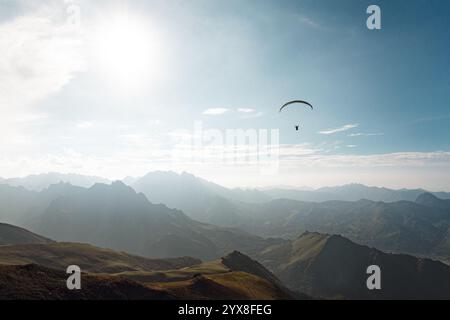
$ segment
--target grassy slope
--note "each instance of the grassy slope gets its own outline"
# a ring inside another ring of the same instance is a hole
[[[45,244],[50,243],[53,241],[46,238],[38,235],[19,227],[14,226],[7,224],[0,223],[0,245],[6,245],[29,244]]]
[[[0,264],[18,265],[29,264],[37,264],[56,269],[64,270],[70,265],[78,265],[84,272],[101,273],[115,273],[127,271],[148,271],[158,270],[177,269],[198,264],[200,260],[187,257],[170,259],[149,259],[107,249],[100,248],[86,244],[70,243],[53,243],[44,245],[28,245],[6,246],[0,246]]]
[[[198,276],[188,280],[178,281],[174,282],[156,283],[148,284],[149,287],[156,290],[163,290],[168,293],[176,296],[181,299],[221,299],[244,300],[263,300],[286,299],[293,298],[275,284],[259,277],[245,272],[228,272],[222,273]]]
[[[82,275],[82,290],[68,290],[66,286],[67,274],[62,271],[51,269],[36,265],[32,265],[10,266],[0,265],[0,300],[123,300],[132,299],[149,300],[174,299],[175,297],[168,293],[163,291],[150,288],[131,280],[118,277],[109,276],[87,275]]]

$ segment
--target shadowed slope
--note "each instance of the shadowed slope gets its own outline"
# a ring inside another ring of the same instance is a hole
[[[6,245],[29,244],[48,244],[54,242],[51,240],[33,233],[22,228],[6,224],[0,223],[0,245]]]
[[[427,259],[421,259],[407,255],[387,254],[378,250],[356,244],[347,239],[340,236],[333,236],[316,233],[305,233],[294,241],[283,245],[270,247],[261,253],[258,259],[266,265],[291,289],[301,291],[316,297],[358,299],[450,299],[450,267],[440,262]],[[367,289],[366,282],[368,276],[366,272],[369,265],[377,265],[381,268],[382,278],[382,290],[371,291]]]

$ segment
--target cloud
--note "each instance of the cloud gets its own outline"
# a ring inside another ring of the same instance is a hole
[[[214,116],[222,115],[228,112],[229,110],[226,108],[212,108],[205,110],[203,113],[203,115],[207,115]]]
[[[17,17],[0,25],[0,77],[0,108],[9,110],[29,107],[51,94],[57,92],[71,80],[76,73],[85,70],[85,62],[80,50],[82,44],[80,38],[66,22],[55,22],[61,21],[60,17],[52,16],[47,10],[43,12],[36,12]]]
[[[82,129],[86,129],[91,128],[95,125],[91,122],[87,121],[82,121],[84,122],[81,122],[77,124],[77,128]]]
[[[353,133],[348,135],[350,137],[358,137],[363,136],[367,137],[372,136],[382,136],[385,134],[381,133]]]
[[[325,135],[329,135],[333,134],[350,130],[354,128],[360,127],[359,126],[359,124],[348,124],[338,128],[324,130],[319,132],[321,134]]]
[[[320,28],[320,25],[316,22],[310,18],[308,17],[299,15],[298,18],[298,20],[302,23],[314,28]]]
[[[39,6],[33,5],[27,6],[27,12],[19,16],[0,22],[0,143],[4,151],[16,149],[15,140],[25,141],[22,137],[29,126],[37,124],[40,119],[33,118],[47,116],[33,109],[37,103],[60,90],[71,81],[76,74],[86,69],[85,59],[82,50],[83,44],[80,33],[67,23],[64,16],[65,12],[61,7],[52,2],[52,5]]]
[[[256,111],[256,110],[251,108],[239,108],[236,110],[240,113],[246,113],[244,114],[255,113]]]
[[[439,121],[446,120],[450,119],[450,115],[447,114],[447,115],[438,116],[428,117],[421,118],[416,120],[411,123],[413,124],[417,124],[427,122]]]
[[[337,167],[364,167],[368,168],[383,167],[450,167],[450,152],[446,151],[423,152],[403,152],[380,154],[363,155],[353,154],[332,154],[314,153],[302,156],[298,156],[296,150],[292,148],[291,153],[285,151],[284,154],[290,161],[296,165],[305,165],[319,167],[326,167],[330,168]],[[281,159],[282,161],[288,159]]]

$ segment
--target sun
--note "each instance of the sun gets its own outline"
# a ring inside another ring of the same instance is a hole
[[[97,26],[94,38],[95,56],[96,63],[109,81],[114,83],[122,88],[129,89],[145,86],[161,72],[160,67],[162,63],[162,48],[160,39],[152,26],[144,19],[138,16],[133,16],[129,14],[114,14]]]

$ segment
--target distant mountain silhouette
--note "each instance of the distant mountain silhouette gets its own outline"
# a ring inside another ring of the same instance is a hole
[[[0,185],[0,221],[24,227],[30,227],[32,224],[34,219],[42,214],[48,207],[52,201],[62,196],[77,194],[83,190],[83,188],[74,186],[70,184],[61,182],[57,184],[51,185],[47,188],[39,192],[27,190],[23,187],[16,187],[8,185]]]
[[[281,245],[270,247],[260,253],[258,259],[266,265],[291,289],[301,291],[316,297],[336,299],[450,299],[450,266],[428,259],[421,259],[406,255],[389,254],[364,246],[358,245],[343,237],[307,232],[292,242]],[[366,281],[369,276],[366,272],[369,265],[378,265],[381,269],[381,290],[367,290]]]
[[[449,209],[450,211],[450,200],[444,200],[439,198],[433,194],[429,193],[424,193],[420,195],[416,198],[416,203],[424,205],[430,207],[440,208],[445,209]]]
[[[61,182],[65,183],[69,183],[76,186],[85,187],[90,187],[96,183],[110,183],[110,180],[99,177],[92,176],[88,176],[76,174],[64,174],[54,172],[50,173],[34,175],[30,175],[22,178],[0,179],[0,184],[7,184],[13,186],[20,186],[30,190],[36,191],[40,191],[48,187],[53,184],[57,184]]]
[[[264,190],[264,193],[275,199],[289,199],[301,201],[316,202],[320,202],[337,200],[344,201],[356,201],[364,199],[368,200],[388,202],[407,201],[414,201],[418,196],[427,191],[423,189],[402,189],[398,190],[376,187],[371,187],[360,184],[350,184],[346,185],[333,187],[323,187],[313,191],[307,190],[296,190],[279,188]],[[446,192],[436,192],[435,195],[442,198],[450,199],[450,193]]]
[[[149,200],[154,203],[163,203],[169,207],[181,210],[194,219],[202,222],[215,224],[223,226],[238,226],[238,217],[235,206],[232,201],[226,198],[225,195],[230,195],[233,191],[196,177],[187,173],[178,174],[173,172],[152,172],[134,182],[131,186],[136,190],[145,194]]]
[[[150,203],[143,194],[138,194],[131,188],[120,182],[116,182],[109,185],[97,184],[88,189],[79,189],[75,192],[57,197],[49,204],[48,208],[33,221],[32,230],[56,240],[70,242],[85,242],[100,246],[124,251],[149,257],[167,257],[190,256],[206,259],[216,258],[228,252],[238,249],[250,254],[277,240],[266,240],[235,229],[223,228],[201,223],[191,219],[182,212],[175,209],[170,209],[161,204],[157,205]]]

